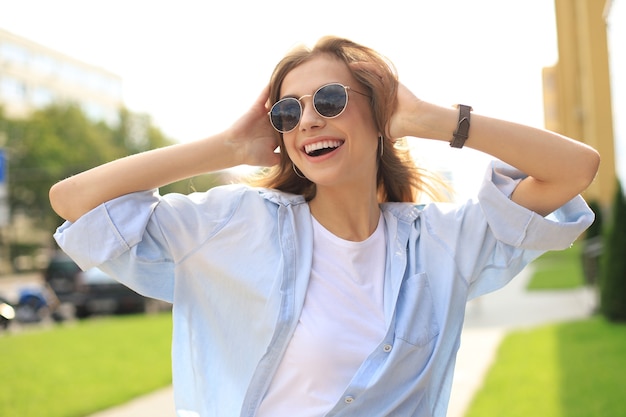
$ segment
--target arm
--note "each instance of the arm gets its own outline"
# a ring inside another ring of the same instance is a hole
[[[198,141],[174,145],[122,158],[94,168],[66,179],[54,185],[50,191],[50,201],[54,210],[64,219],[74,221],[90,210],[111,199],[133,192],[151,189],[200,174],[224,169],[243,164],[270,166],[278,163],[279,156],[273,153],[277,143],[275,133],[268,122],[266,104],[268,93],[267,87],[256,101],[251,109],[230,128],[223,132]]]
[[[587,188],[596,175],[599,163],[599,155],[594,149],[582,143],[548,131],[488,117],[472,113],[468,139],[465,145],[493,156],[515,167],[528,175],[517,187],[511,197],[513,201],[542,215],[547,215],[567,202]],[[400,84],[398,95],[398,108],[390,122],[389,130],[392,137],[412,136],[449,142],[452,138],[452,132],[456,129],[458,118],[458,110],[453,108],[444,108],[420,100]]]

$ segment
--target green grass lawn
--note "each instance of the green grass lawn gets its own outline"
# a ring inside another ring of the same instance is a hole
[[[487,375],[484,386],[477,394],[466,417],[502,416],[513,417],[541,416],[552,417],[626,417],[626,408],[623,403],[626,383],[626,325],[611,324],[599,317],[587,320],[547,326],[525,331],[516,331],[505,338],[499,350],[494,365]]]
[[[548,252],[533,262],[535,272],[527,287],[529,290],[564,289],[568,289],[580,287],[585,284],[582,268],[581,254],[582,246],[582,242],[577,242],[570,248],[565,250]]]
[[[39,330],[30,330],[20,333],[0,335],[0,351],[1,357],[0,374],[3,386],[0,392],[0,416],[16,417],[81,417],[123,402],[171,383],[171,362],[170,355],[171,333],[171,313],[152,315],[134,315],[92,319]]]

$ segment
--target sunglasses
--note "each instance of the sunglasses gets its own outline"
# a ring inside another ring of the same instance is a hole
[[[331,83],[323,86],[316,90],[312,97],[313,106],[316,112],[321,116],[325,118],[333,118],[337,117],[343,113],[347,106],[348,100],[348,89],[362,95],[369,97],[365,94],[352,89],[339,83]],[[275,130],[281,133],[287,133],[296,128],[300,121],[302,114],[302,109],[301,100],[312,95],[305,95],[299,98],[287,97],[278,101],[273,105],[268,113],[271,123]]]

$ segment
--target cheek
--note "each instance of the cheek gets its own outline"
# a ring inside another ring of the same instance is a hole
[[[377,131],[376,136],[378,136],[378,130],[376,126],[375,118],[373,112],[371,108],[368,104],[364,103],[358,103],[357,107],[355,112],[351,114],[352,118],[350,122],[354,125],[358,125],[363,129],[369,131]]]
[[[349,121],[349,125],[352,126],[352,131],[355,135],[357,137],[361,138],[361,143],[366,144],[366,148],[374,147],[377,148],[378,146],[378,138],[379,134],[375,124],[372,118],[364,115],[359,115],[359,116]]]
[[[282,151],[286,151],[289,158],[293,160],[293,158],[296,154],[297,153],[297,149],[295,147],[295,138],[293,134],[283,134],[283,142]]]

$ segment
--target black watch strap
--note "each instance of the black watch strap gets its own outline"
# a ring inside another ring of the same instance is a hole
[[[458,105],[459,111],[459,117],[458,121],[457,128],[453,134],[453,138],[450,143],[450,147],[461,148],[465,145],[464,144],[468,137],[468,131],[469,133],[471,111],[473,110],[471,106],[460,104]]]

